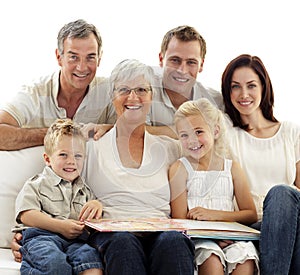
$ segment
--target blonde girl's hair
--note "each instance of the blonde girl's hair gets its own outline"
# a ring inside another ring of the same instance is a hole
[[[85,138],[81,130],[81,129],[80,125],[74,122],[70,119],[56,119],[48,129],[44,139],[45,154],[52,155],[55,150],[56,150],[58,142],[60,141],[62,137],[66,136],[70,136],[74,138],[77,138],[82,141],[85,150],[86,142]]]
[[[175,113],[175,118],[174,118],[176,129],[177,131],[177,122],[187,117],[197,115],[201,115],[208,125],[213,135],[217,126],[219,129],[219,134],[215,140],[214,149],[216,154],[222,157],[229,157],[230,155],[227,143],[226,136],[226,129],[224,117],[222,112],[216,107],[206,98],[202,98],[197,100],[184,102]]]

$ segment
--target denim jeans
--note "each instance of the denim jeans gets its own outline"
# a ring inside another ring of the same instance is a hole
[[[30,228],[22,231],[22,246],[20,249],[23,258],[20,271],[25,275],[60,275],[62,274],[67,275],[78,274],[85,270],[93,268],[103,268],[98,251],[87,244],[76,239],[74,240],[69,240],[57,234],[44,230],[34,228]]]
[[[164,275],[168,274],[177,275],[190,275],[194,274],[194,245],[186,236],[179,232],[172,231],[147,233],[140,236],[127,232],[105,233],[107,232],[97,232],[92,235],[90,239],[90,244],[98,249],[102,253],[103,261],[105,268],[106,274],[115,275],[143,275],[147,274]]]
[[[286,185],[279,185],[273,187],[268,193],[264,201],[263,218],[261,225],[260,255],[261,267],[261,275],[300,275],[300,192]]]

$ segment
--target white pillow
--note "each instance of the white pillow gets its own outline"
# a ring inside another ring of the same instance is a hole
[[[27,179],[42,171],[45,165],[43,158],[44,147],[42,146],[15,151],[0,151],[0,215],[1,219],[0,226],[0,247],[9,249],[13,235],[10,231],[15,224],[15,200],[18,193]]]

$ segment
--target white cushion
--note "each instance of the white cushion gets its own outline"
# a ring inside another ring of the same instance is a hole
[[[20,263],[15,262],[12,254],[11,249],[0,249],[0,274],[7,275],[20,275],[20,270],[19,272],[20,267]]]
[[[15,151],[0,151],[0,215],[1,219],[0,226],[0,247],[5,248],[10,248],[11,241],[13,236],[11,229],[15,224],[15,200],[18,193],[26,180],[38,173],[40,173],[45,165],[43,158],[44,147],[42,146]]]

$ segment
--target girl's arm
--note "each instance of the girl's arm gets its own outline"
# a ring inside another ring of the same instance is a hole
[[[250,190],[249,184],[245,173],[237,162],[233,161],[231,170],[233,179],[234,188],[234,192],[237,204],[239,209],[236,211],[234,211],[235,215],[235,221],[245,224],[251,224],[257,221],[257,214],[256,209]]]
[[[171,195],[171,199],[170,203],[171,209],[171,217],[174,218],[186,219],[187,217],[188,206],[187,205],[187,196],[186,183],[188,176],[187,172],[181,161],[178,160],[170,166],[169,171],[169,180]]]
[[[256,210],[249,188],[246,176],[241,168],[237,162],[233,162],[231,170],[233,181],[234,188],[234,192],[239,209],[236,211],[230,211],[214,210],[201,207],[196,207],[190,210],[187,215],[188,218],[197,220],[216,221],[226,221],[239,222],[245,224],[251,224],[257,221],[257,215]]]

